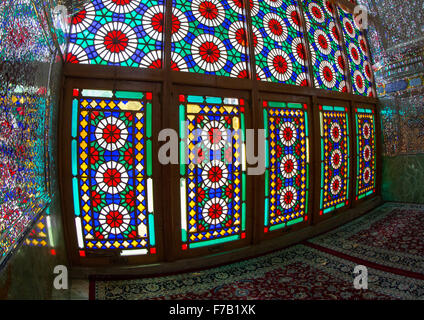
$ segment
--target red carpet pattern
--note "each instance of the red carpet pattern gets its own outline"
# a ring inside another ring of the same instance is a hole
[[[310,240],[308,242],[320,247],[341,253],[390,268],[395,268],[406,271],[402,274],[409,274],[409,276],[424,279],[424,205],[387,203],[368,214],[332,231]]]
[[[175,299],[180,300],[201,299],[205,300],[216,299],[228,300],[263,299],[324,299],[328,300],[365,299],[418,299],[424,297],[424,281],[394,274],[371,268],[368,268],[369,281],[367,290],[356,290],[353,285],[354,276],[353,271],[356,263],[320,251],[303,245],[296,246],[260,257],[228,265],[194,273],[188,273],[171,276],[130,280],[95,281],[95,299],[125,299],[134,300],[157,299]]]

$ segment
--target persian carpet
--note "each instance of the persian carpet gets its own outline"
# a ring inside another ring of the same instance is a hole
[[[358,264],[301,244],[295,246],[256,258],[198,272],[194,272],[162,277],[136,279],[132,280],[93,280],[91,298],[103,300],[115,299],[124,300],[167,299],[184,300],[246,300],[250,299],[265,300],[277,299],[320,300],[341,300],[366,299],[370,300],[419,299],[424,298],[424,280],[415,279],[368,267],[368,290],[355,290],[353,283],[354,276],[353,269]]]
[[[382,270],[393,272],[424,280],[424,205],[386,203],[373,211],[338,228],[308,241],[314,248],[345,258],[349,256],[350,260],[354,261],[358,259],[369,261],[371,265],[380,265]]]

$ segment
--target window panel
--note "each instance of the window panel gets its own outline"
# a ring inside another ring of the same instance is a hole
[[[313,67],[314,75],[314,81],[315,87],[325,89],[342,92],[347,92],[345,73],[346,64],[339,44],[337,40],[337,33],[333,34],[329,28],[311,25],[309,33],[309,40]],[[337,30],[334,26],[330,26],[333,30]]]
[[[334,210],[348,205],[349,185],[349,170],[350,166],[349,159],[350,154],[348,120],[347,108],[334,106],[320,106],[320,113],[321,157],[321,179],[320,202],[320,215],[325,214]]]
[[[163,34],[164,16],[164,5],[163,0],[151,0],[147,1],[135,0],[120,1],[116,0],[93,0],[85,5],[84,9],[75,14],[72,19],[70,39],[66,60],[71,63],[94,64],[124,66],[158,69],[162,67]]]
[[[307,74],[305,45],[303,41],[303,34],[300,27],[300,15],[295,1],[285,0],[274,1],[264,0],[253,0],[251,12],[252,19],[255,51],[257,74],[258,80],[308,86]]]
[[[357,166],[356,189],[357,200],[375,193],[376,166],[375,127],[375,121],[374,112],[372,109],[358,108],[355,111],[357,146],[357,161],[356,166]]]
[[[346,79],[345,75],[346,71],[346,61],[341,46],[341,39],[339,31],[334,18],[334,7],[329,1],[323,0],[309,0],[307,1],[302,1],[308,33],[314,78],[314,86],[318,88],[341,92],[347,92]]]
[[[180,182],[182,245],[183,250],[201,247],[245,238],[246,222],[246,185],[244,100],[235,98],[212,97],[181,95],[179,108],[180,114],[180,136],[181,140],[180,151]]]
[[[73,102],[72,149],[72,164],[75,218],[80,255],[85,256],[87,250],[119,250],[121,255],[126,255],[156,253],[155,242],[153,199],[151,133],[152,92],[139,93],[118,91],[82,90],[75,89]]]
[[[247,66],[248,54],[247,33],[245,23],[245,11],[241,1],[227,0],[222,1],[214,0],[173,0],[172,35],[172,70],[233,77],[240,78],[248,78]]]
[[[372,85],[373,78],[369,56],[368,49],[364,35],[354,20],[352,15],[339,8],[340,20],[343,28],[343,32],[348,56],[350,71],[350,75],[352,79],[353,94],[362,95],[372,97],[374,96]]]
[[[276,230],[307,220],[309,185],[309,141],[306,105],[271,101],[264,101],[264,123],[266,134],[265,154],[266,158],[265,187],[265,209],[264,228],[265,232]]]

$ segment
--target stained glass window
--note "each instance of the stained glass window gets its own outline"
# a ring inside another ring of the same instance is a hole
[[[181,177],[180,182],[182,246],[183,250],[202,247],[245,238],[246,222],[246,171],[245,148],[245,108],[243,99],[184,95],[180,95],[179,99],[180,127],[180,157],[181,161],[180,170]]]
[[[356,94],[373,97],[374,95],[372,87],[372,71],[365,37],[351,14],[346,12],[342,9],[339,8],[339,12],[341,24],[342,24],[346,48],[348,55],[350,70],[350,74],[352,81],[353,93]]]
[[[306,86],[308,85],[307,77],[306,56],[306,52],[300,25],[300,16],[297,8],[296,1],[288,0],[253,0],[251,7],[255,54],[257,69],[257,78],[260,80]]]
[[[309,143],[307,106],[296,103],[287,103],[272,101],[263,101],[264,126],[266,134],[265,152],[266,156],[265,189],[265,211],[264,228],[265,232],[276,230],[307,220],[309,184]]]
[[[320,106],[320,125],[321,147],[321,178],[320,201],[320,215],[325,214],[336,209],[346,206],[348,204],[349,186],[349,173],[350,169],[349,156],[350,156],[348,118],[347,108],[335,106]]]
[[[72,23],[69,46],[67,56],[67,62],[76,63],[112,65],[148,68],[162,68],[164,9],[164,0],[150,0],[146,1],[136,0],[93,0],[85,5],[84,9],[75,14],[72,19]]]
[[[357,164],[356,191],[357,199],[360,199],[375,193],[376,160],[375,145],[376,144],[375,137],[375,121],[373,109],[357,108],[355,112],[357,147]]]
[[[8,82],[5,96],[0,96],[0,270],[4,265],[13,252],[25,238],[31,229],[34,222],[38,220],[41,213],[45,211],[50,202],[50,197],[47,191],[45,181],[45,171],[44,144],[46,101],[44,97],[34,93],[37,88],[27,88],[28,91],[22,92],[23,87],[18,88]],[[24,79],[18,70],[14,76],[20,81]]]
[[[347,91],[345,74],[346,70],[346,61],[341,49],[340,34],[333,15],[334,9],[333,5],[328,0],[310,0],[306,1],[302,1],[304,10],[308,33],[314,77],[314,86],[318,88],[327,89],[335,91],[343,92]]]
[[[90,90],[75,89],[72,111],[73,115],[72,126],[72,165],[75,219],[80,255],[85,256],[88,250],[119,250],[121,255],[156,254],[155,230],[153,200],[151,121],[152,117],[152,92],[134,92]]]
[[[36,223],[34,227],[31,231],[28,236],[25,240],[25,244],[30,246],[45,247],[49,244],[48,241],[48,234],[47,223],[50,223],[50,218],[46,215],[42,215],[38,221]],[[46,219],[49,218],[48,220]]]
[[[172,35],[172,69],[176,71],[184,71],[241,78],[248,78],[247,65],[247,35],[245,23],[245,11],[241,1],[227,0],[173,0]]]

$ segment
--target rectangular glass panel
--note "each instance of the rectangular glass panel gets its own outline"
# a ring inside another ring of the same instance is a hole
[[[180,185],[182,248],[184,250],[212,245],[241,239],[245,237],[245,219],[246,214],[245,201],[245,167],[242,162],[244,145],[242,137],[243,125],[244,103],[242,99],[231,99],[220,97],[186,96],[180,96],[180,112],[184,107],[186,123],[180,121],[180,130],[186,130],[181,134],[183,138],[180,148],[180,159],[187,161],[182,165]],[[224,103],[230,101],[239,101],[239,104],[231,107]]]
[[[151,123],[151,109],[146,114],[146,106],[151,106],[152,93],[130,92],[119,92],[120,99],[112,90],[109,98],[92,96],[98,91],[88,90],[74,90],[74,99],[73,104],[78,106],[78,116],[74,118],[73,126],[78,128],[77,138],[72,140],[73,154],[76,154],[78,170],[73,170],[75,209],[78,236],[81,256],[90,256],[88,251],[83,254],[84,250],[112,250],[120,251],[122,255],[136,255],[142,253],[156,253],[154,227],[151,141],[146,135],[146,125]],[[80,92],[90,92],[90,97],[77,94]],[[128,108],[129,103],[137,104],[139,108]],[[131,101],[121,97],[125,96],[131,97]]]
[[[350,157],[347,108],[343,111],[325,110],[320,105],[320,115],[321,137],[321,177],[320,200],[320,215],[325,214],[348,204],[349,182],[349,155]]]
[[[267,165],[265,176],[265,204],[264,231],[266,232],[284,228],[293,224],[305,221],[307,217],[307,192],[309,188],[309,180],[308,176],[309,168],[309,157],[307,129],[307,116],[306,105],[269,101],[264,101],[263,105],[266,112],[267,124],[266,123],[267,130],[266,151],[267,157],[266,161]]]

